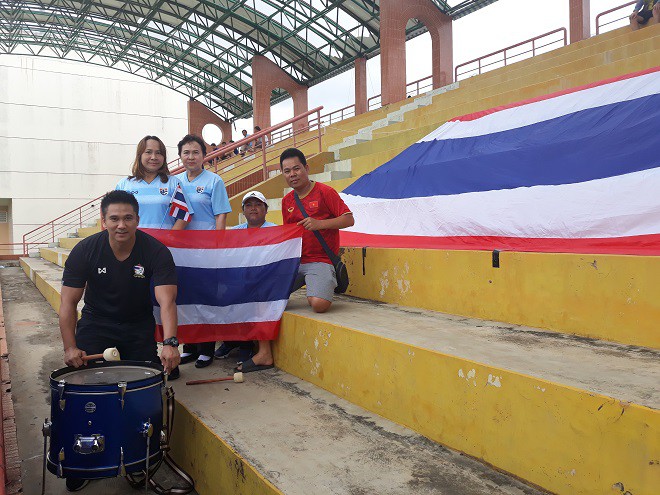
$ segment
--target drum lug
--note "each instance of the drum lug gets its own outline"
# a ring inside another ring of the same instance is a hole
[[[49,437],[51,434],[52,422],[46,418],[42,426],[42,433],[44,437]]]
[[[150,438],[153,434],[153,426],[150,422],[150,418],[147,422],[143,423],[141,432],[144,438]]]
[[[64,448],[61,448],[58,458],[58,477],[61,478],[63,477],[63,468],[62,463],[65,459]]]
[[[59,399],[59,406],[62,411],[65,409],[65,405],[66,399],[64,399],[64,395],[66,383],[63,379],[58,383]]]
[[[121,407],[123,411],[124,405],[124,396],[126,392],[127,384],[126,382],[119,382],[118,385],[120,396]]]
[[[123,447],[120,447],[120,461],[119,472],[119,476],[125,477],[126,476],[126,472],[124,462],[124,454]]]

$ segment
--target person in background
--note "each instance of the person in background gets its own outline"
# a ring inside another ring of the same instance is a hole
[[[241,150],[241,156],[243,156],[247,153],[252,151],[252,142],[249,142],[244,145],[243,146]],[[247,131],[248,130],[243,129],[242,132],[242,139],[246,139],[249,135]]]
[[[178,144],[179,157],[187,170],[177,175],[195,213],[188,228],[192,230],[224,230],[226,226],[226,216],[232,210],[223,180],[216,174],[204,169],[203,165],[206,154],[206,147],[202,137],[188,134]],[[211,341],[198,344],[185,344],[181,358],[182,365],[196,360],[195,367],[202,368],[212,363],[215,346],[215,342]]]
[[[637,30],[642,26],[648,24],[656,24],[660,23],[660,4],[659,0],[638,0],[630,17],[630,23],[632,30]]]

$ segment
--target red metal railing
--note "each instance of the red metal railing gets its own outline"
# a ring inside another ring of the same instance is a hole
[[[316,134],[308,132],[308,126],[291,134],[293,142],[285,143],[280,139],[282,146],[276,147],[267,137],[272,133],[316,113],[316,120],[320,122],[320,111],[324,108],[320,106],[234,143],[221,147],[206,155],[205,159],[210,165],[209,169],[222,176],[231,170],[248,165],[247,169],[236,176],[225,180],[228,195],[232,196],[265,180],[273,170],[279,170],[279,150],[291,146],[300,146],[318,140],[318,150],[322,152],[322,132],[318,125]],[[21,243],[23,256],[29,255],[30,249],[54,243],[58,237],[63,236],[93,220],[98,219],[101,196],[91,200],[79,207],[64,214],[25,234]],[[260,139],[266,145],[256,149],[254,145],[244,156],[239,155],[231,160],[221,160],[222,157],[232,153],[235,148],[242,148]],[[171,174],[179,173],[185,170],[179,158],[167,163]],[[304,132],[307,136],[301,137]],[[256,159],[254,164],[249,163]]]
[[[433,90],[432,75],[411,82],[406,84],[406,98],[417,96],[432,89]],[[379,94],[368,98],[368,109],[369,111],[379,107],[381,102],[381,94]]]
[[[455,81],[458,81],[460,77],[470,74],[469,77],[483,73],[485,69],[492,70],[523,59],[521,57],[530,54],[531,57],[536,56],[538,51],[550,46],[563,42],[563,46],[567,46],[567,32],[566,28],[559,28],[513,45],[458,65],[455,67]],[[477,66],[464,71],[459,72],[459,68],[468,66],[475,64]],[[557,39],[550,41],[546,38],[550,38],[559,33],[563,35]],[[526,45],[531,45],[525,50]],[[521,49],[521,51],[516,51],[516,49]],[[542,44],[538,44],[542,40]],[[495,60],[487,60],[495,58]]]
[[[596,35],[599,35],[602,27],[604,27],[628,18],[632,12],[628,12],[627,14],[622,17],[617,17],[617,18],[601,24],[600,20],[602,16],[606,16],[608,15],[636,4],[636,1],[631,1],[626,3],[605,11],[598,14],[595,21],[596,25]]]

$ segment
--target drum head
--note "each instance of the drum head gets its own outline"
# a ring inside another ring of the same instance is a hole
[[[63,374],[57,378],[64,381],[68,384],[77,385],[97,385],[116,384],[119,382],[131,382],[158,376],[160,373],[153,369],[136,366],[116,366],[112,367],[80,369]]]

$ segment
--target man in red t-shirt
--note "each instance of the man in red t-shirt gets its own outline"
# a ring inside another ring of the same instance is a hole
[[[337,254],[339,250],[339,229],[346,228],[355,225],[352,213],[336,191],[327,185],[309,180],[309,168],[304,154],[296,148],[291,148],[284,151],[280,157],[281,170],[288,185],[294,189],[282,199],[282,212],[284,224],[298,224],[306,229],[303,234],[301,263],[293,291],[306,284],[307,298],[313,310],[319,314],[328,310],[332,303],[334,290],[337,285],[335,268],[312,231],[319,231],[331,250]],[[309,217],[305,218],[296,203],[293,193],[297,193]]]

